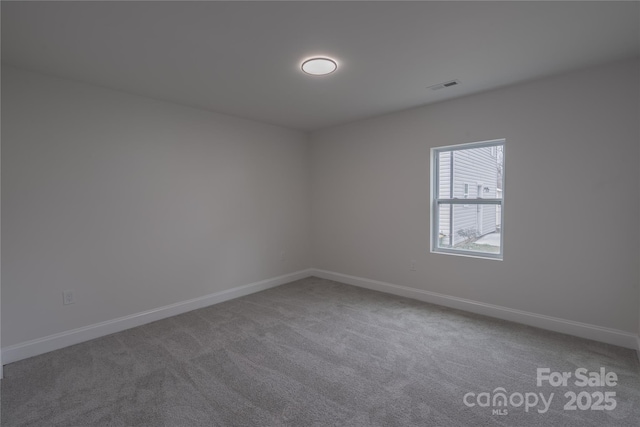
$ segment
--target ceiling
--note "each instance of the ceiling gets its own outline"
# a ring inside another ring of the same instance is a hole
[[[306,131],[310,131],[601,63],[640,56],[640,2],[204,2],[1,2],[2,62],[17,67],[73,79],[164,100]],[[336,58],[340,68],[330,76],[314,77],[303,74],[299,67],[303,60],[318,53]],[[456,79],[462,84],[434,92],[426,87]]]

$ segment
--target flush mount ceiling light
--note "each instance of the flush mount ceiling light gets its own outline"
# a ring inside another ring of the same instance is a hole
[[[337,69],[337,62],[329,58],[323,57],[316,57],[304,61],[301,66],[302,71],[308,74],[316,76],[320,76],[329,74],[333,72]]]

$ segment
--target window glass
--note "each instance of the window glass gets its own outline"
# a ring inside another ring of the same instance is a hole
[[[503,252],[502,247],[503,238],[502,234],[504,190],[504,140],[491,141],[432,149],[434,170],[432,174],[434,182],[433,198],[432,239],[432,251],[437,252],[452,253],[464,255],[471,255],[502,259]]]

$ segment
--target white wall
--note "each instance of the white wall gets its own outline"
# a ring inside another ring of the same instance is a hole
[[[638,167],[640,152],[638,61],[627,61],[528,83],[343,126],[312,135],[311,151],[302,133],[4,67],[2,71],[3,109],[2,202],[2,347],[185,300],[310,267],[314,267],[635,333],[639,332],[640,186]],[[506,141],[505,261],[499,262],[429,253],[429,151],[431,147],[505,137]],[[79,302],[63,307],[61,290],[74,289]],[[417,260],[417,271],[408,271],[411,259]],[[283,249],[287,260],[278,260]]]
[[[640,236],[639,231],[640,205],[638,171],[639,147],[639,62],[635,59],[531,82],[347,125],[312,134],[312,234],[314,267],[505,307],[635,333],[638,329]],[[430,148],[499,138],[506,138],[504,250],[504,262],[429,253]],[[417,260],[417,271],[409,271],[409,260]]]
[[[2,74],[2,249],[2,347],[193,298],[310,267],[309,247],[309,148],[306,134],[135,96],[97,87],[3,67]],[[62,306],[62,290],[75,290],[77,304]],[[280,251],[286,251],[285,261],[280,260]]]

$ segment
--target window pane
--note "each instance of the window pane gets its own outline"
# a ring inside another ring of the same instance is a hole
[[[500,200],[504,198],[504,140],[494,140],[432,149],[434,154],[433,162],[435,175],[432,180],[436,182],[433,202],[436,207],[432,220],[432,250],[465,255],[472,253],[502,260],[501,235],[502,231],[501,218],[501,205],[495,204],[496,199]],[[451,204],[448,199],[457,200]],[[489,203],[490,198],[494,203]]]
[[[451,198],[454,196],[451,192],[451,166],[452,152],[448,151],[439,153],[438,158],[438,169],[439,173],[438,180],[438,197],[443,198]]]
[[[501,206],[488,204],[464,205],[440,204],[439,209],[438,238],[437,243],[439,248],[457,249],[485,253],[500,253],[500,212]]]
[[[498,145],[438,152],[438,198],[502,198],[503,146]]]

